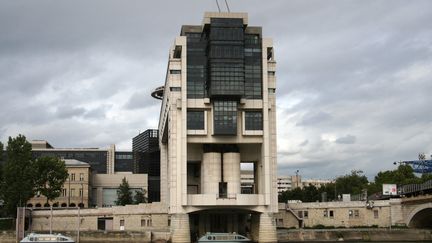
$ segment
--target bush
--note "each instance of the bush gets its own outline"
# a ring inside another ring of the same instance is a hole
[[[5,219],[0,219],[0,230],[14,230],[15,228],[15,220],[12,218],[3,218]]]

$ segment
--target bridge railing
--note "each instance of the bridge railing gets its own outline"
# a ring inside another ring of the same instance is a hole
[[[421,191],[428,190],[432,189],[432,179],[421,184],[412,184],[404,185],[400,186],[398,190],[398,194],[402,195],[412,193]]]

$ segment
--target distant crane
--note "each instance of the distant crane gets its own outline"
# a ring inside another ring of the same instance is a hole
[[[418,160],[406,161],[394,162],[395,166],[397,163],[401,164],[410,165],[413,169],[415,173],[422,173],[420,174],[432,173],[432,159],[428,160],[427,160],[425,155],[424,153],[420,153],[418,157],[419,158]]]

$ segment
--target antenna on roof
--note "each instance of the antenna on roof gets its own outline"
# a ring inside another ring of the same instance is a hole
[[[219,7],[218,0],[216,0],[217,8],[218,6],[218,11],[221,12],[220,5]]]
[[[230,12],[230,9],[228,5],[227,0],[225,0],[225,2],[228,12]]]

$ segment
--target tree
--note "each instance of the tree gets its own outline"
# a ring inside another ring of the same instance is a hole
[[[136,189],[135,194],[133,198],[134,204],[145,203],[147,203],[147,198],[145,197],[146,191],[147,190],[137,190]]]
[[[34,172],[36,176],[34,181],[35,191],[37,191],[47,198],[47,202],[51,201],[60,196],[62,187],[68,176],[68,172],[65,165],[65,162],[55,157],[42,157],[35,160],[34,165]]]
[[[3,145],[0,141],[0,188],[1,190],[1,186],[3,181],[3,170],[2,172],[3,164]],[[0,200],[1,198],[1,192],[0,194]]]
[[[125,177],[122,179],[122,183],[120,185],[118,190],[117,191],[117,196],[116,205],[123,205],[131,204],[133,203],[132,198],[132,194],[130,190],[130,187]]]
[[[336,191],[338,195],[343,194],[359,194],[363,191],[362,190],[367,188],[368,184],[368,180],[366,176],[365,175],[364,176],[362,171],[356,170],[351,171],[351,173],[341,177],[336,178]]]
[[[15,215],[17,206],[22,207],[34,194],[33,177],[35,176],[32,165],[31,144],[27,142],[25,136],[19,135],[15,138],[9,137],[6,151],[7,153],[7,158],[3,168],[2,197],[4,201],[6,212],[10,215]]]

